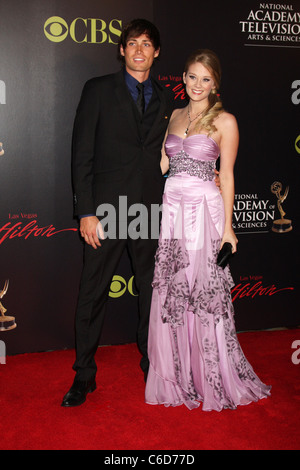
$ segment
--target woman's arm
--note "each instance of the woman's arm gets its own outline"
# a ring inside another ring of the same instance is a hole
[[[165,143],[168,133],[168,129],[167,129],[163,142],[161,152],[161,159],[160,163],[161,171],[163,175],[169,170],[169,159],[165,151]]]
[[[238,126],[235,117],[228,113],[222,113],[218,121],[218,129],[221,135],[220,146],[220,182],[225,211],[225,228],[221,244],[221,248],[225,242],[231,242],[233,254],[237,249],[237,243],[238,241],[234,233],[232,226],[233,207],[235,190],[234,177],[234,167],[238,150],[239,136]]]

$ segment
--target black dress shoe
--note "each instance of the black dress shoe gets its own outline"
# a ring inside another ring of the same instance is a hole
[[[80,381],[75,379],[73,385],[64,397],[61,406],[66,407],[74,407],[78,406],[82,404],[86,401],[86,397],[88,393],[91,393],[96,390],[96,386],[95,377],[89,381]]]
[[[147,380],[148,374],[149,369],[147,367],[147,369],[143,371],[144,375],[144,381],[146,384]]]

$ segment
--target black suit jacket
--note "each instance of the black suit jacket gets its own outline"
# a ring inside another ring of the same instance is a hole
[[[149,209],[150,204],[160,204],[165,180],[160,171],[161,146],[173,107],[174,102],[166,88],[161,86],[156,80],[152,79],[153,95],[142,122],[140,121],[135,104],[126,85],[123,70],[117,73],[91,79],[85,84],[77,111],[74,125],[72,159],[72,171],[75,215],[95,214],[99,205],[104,203],[113,204],[117,209],[120,195],[127,196],[128,208],[131,204],[143,202]]]

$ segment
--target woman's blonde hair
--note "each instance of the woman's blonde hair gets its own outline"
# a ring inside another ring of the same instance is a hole
[[[190,66],[195,63],[200,63],[209,70],[212,75],[214,81],[215,87],[211,92],[208,98],[209,102],[209,106],[200,119],[196,123],[195,128],[196,130],[205,129],[209,135],[216,131],[217,129],[213,122],[220,113],[224,111],[222,102],[218,94],[218,90],[220,86],[221,76],[221,68],[219,60],[216,54],[212,51],[208,49],[198,49],[189,56],[184,67],[184,72],[187,73]]]

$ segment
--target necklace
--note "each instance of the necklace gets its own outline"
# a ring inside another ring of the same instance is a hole
[[[185,137],[187,135],[190,127],[191,123],[197,119],[203,112],[204,111],[199,112],[194,119],[191,120],[190,115],[189,108],[187,112],[188,116],[189,122],[187,127],[184,133]]]

